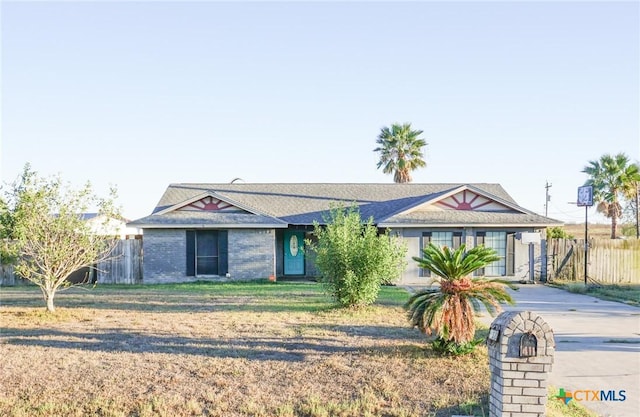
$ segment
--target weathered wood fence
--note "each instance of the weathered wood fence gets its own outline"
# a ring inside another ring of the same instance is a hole
[[[109,259],[100,263],[92,270],[86,269],[73,274],[69,279],[73,282],[85,281],[106,284],[138,284],[142,283],[142,235],[129,239],[119,240],[116,245]],[[29,283],[29,282],[15,275],[13,269],[10,265],[0,265],[0,286],[9,286]]]
[[[138,284],[142,283],[142,236],[136,236],[135,239],[120,240],[113,250],[112,255],[110,259],[100,263],[97,267],[97,282],[105,284]]]
[[[640,240],[635,239],[623,240],[599,239],[588,239],[587,275],[589,279],[606,284],[626,284],[631,283],[640,284]],[[558,279],[567,280],[584,281],[585,249],[584,239],[551,239],[547,242],[548,280]]]

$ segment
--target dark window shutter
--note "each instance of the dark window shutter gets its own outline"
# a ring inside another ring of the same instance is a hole
[[[186,233],[186,276],[195,276],[195,235],[196,237],[195,231],[191,230],[187,230]]]
[[[226,275],[228,272],[228,231],[224,230],[218,231],[218,253],[219,259],[218,261],[219,275]]]

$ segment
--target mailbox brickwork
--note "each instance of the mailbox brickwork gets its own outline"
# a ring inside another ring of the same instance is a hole
[[[489,417],[544,417],[547,397],[547,376],[552,366],[555,347],[553,332],[547,323],[537,314],[527,311],[509,311],[500,314],[491,325],[487,342],[491,375],[490,408]]]

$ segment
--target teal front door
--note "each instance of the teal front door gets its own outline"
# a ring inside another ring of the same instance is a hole
[[[303,251],[304,243],[304,232],[284,231],[284,275],[304,275],[305,271],[305,260]]]

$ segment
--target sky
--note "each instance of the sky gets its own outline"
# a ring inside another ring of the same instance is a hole
[[[0,1],[0,118],[0,180],[4,185],[15,180],[28,162],[40,176],[58,175],[78,188],[89,180],[96,194],[106,196],[111,185],[118,189],[118,203],[127,219],[136,219],[150,214],[170,182],[229,182],[238,177],[247,183],[284,182],[392,183],[393,177],[377,169],[376,139],[382,127],[407,122],[424,133],[426,167],[412,173],[415,183],[499,183],[524,208],[545,215],[545,184],[550,183],[548,216],[568,223],[584,222],[586,209],[576,206],[577,190],[588,178],[581,170],[590,162],[608,154],[626,153],[634,163],[640,159],[640,2],[514,1],[313,2],[29,1]],[[607,221],[590,209],[589,222]]]

